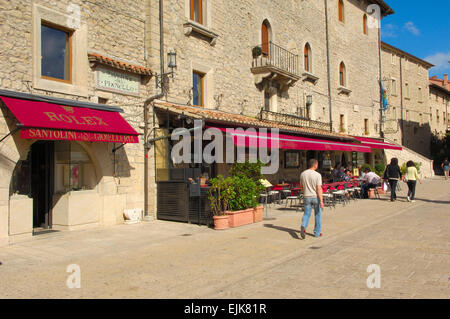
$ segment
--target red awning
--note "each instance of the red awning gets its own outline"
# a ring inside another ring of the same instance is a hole
[[[71,140],[93,142],[134,143],[139,143],[138,133],[128,124],[118,112],[113,112],[80,107],[74,107],[55,104],[4,97],[0,98],[16,117],[19,122],[23,125],[21,132],[21,137],[27,139],[54,140]]]
[[[247,130],[242,130],[232,128],[228,129],[222,128],[212,127],[224,132],[230,133],[236,146],[255,147],[266,147],[283,149],[300,150],[336,151],[343,151],[371,153],[371,148],[367,146],[356,144],[335,141],[315,139],[303,137],[278,134],[278,136],[259,132],[254,132]]]
[[[355,139],[359,140],[362,144],[363,145],[368,146],[372,148],[379,149],[385,149],[402,150],[402,147],[398,145],[389,143],[379,140],[370,138],[362,137],[356,137],[355,135]]]

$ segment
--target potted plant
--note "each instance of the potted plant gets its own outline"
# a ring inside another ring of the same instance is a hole
[[[255,188],[253,190],[253,199],[252,203],[253,209],[253,222],[261,222],[263,219],[263,206],[258,204],[260,195],[265,189],[264,185],[261,184],[261,180],[265,177],[261,173],[261,169],[265,164],[258,160],[256,163],[251,163],[247,161],[244,163],[235,163],[232,167],[230,172],[235,176],[245,176],[252,180],[255,184]]]
[[[214,225],[214,229],[219,230],[223,230],[229,228],[229,217],[227,213],[230,209],[229,202],[235,193],[231,184],[231,178],[225,179],[221,174],[216,178],[210,179],[211,186],[208,193],[208,196],[213,214]]]
[[[262,48],[259,46],[255,46],[252,50],[253,59],[254,57],[255,59],[259,57],[260,55],[261,57],[262,52]]]
[[[227,213],[229,216],[229,223],[230,227],[236,227],[253,223],[254,221],[253,213],[254,209],[257,205],[254,195],[256,190],[256,183],[251,179],[246,176],[232,176],[232,183],[234,191],[233,195],[230,199],[230,206],[232,211]]]

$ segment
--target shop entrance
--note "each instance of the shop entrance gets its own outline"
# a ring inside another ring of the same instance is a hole
[[[31,196],[33,199],[33,228],[42,228],[47,229],[51,228],[52,222],[52,214],[51,216],[53,194],[54,190],[54,142],[48,141],[38,141],[31,146]]]

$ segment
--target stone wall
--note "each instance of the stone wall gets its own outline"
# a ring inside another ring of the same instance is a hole
[[[296,114],[299,108],[306,108],[306,95],[312,95],[311,118],[328,123],[330,119],[328,96],[327,56],[325,14],[324,2],[314,0],[276,2],[267,0],[225,1],[207,1],[205,13],[207,17],[206,29],[219,35],[214,46],[205,37],[185,34],[184,24],[189,21],[188,11],[189,1],[181,1],[167,3],[164,11],[165,29],[165,50],[177,49],[178,67],[168,97],[170,101],[185,104],[193,102],[188,92],[192,86],[192,70],[206,72],[206,107],[234,113],[242,113],[254,117],[264,105],[264,94],[255,84],[255,78],[251,72],[252,60],[252,48],[261,43],[261,25],[265,19],[270,23],[272,41],[299,56],[300,74],[304,74],[304,64],[303,53],[306,42],[310,45],[312,53],[312,74],[319,78],[316,84],[305,80],[304,76],[286,92],[276,96],[275,111],[283,113]],[[364,135],[364,118],[369,120],[369,135],[378,136],[377,123],[379,117],[378,60],[378,29],[369,29],[368,35],[363,34],[363,16],[368,2],[346,1],[346,23],[338,23],[337,10],[337,1],[329,1],[330,51],[331,90],[332,94],[334,130],[338,131],[340,114],[345,114],[345,129],[349,134]],[[158,69],[159,46],[157,9],[159,0],[150,0],[153,14],[148,37],[150,42],[149,53],[152,69]],[[349,96],[339,94],[338,87],[339,65],[342,60],[346,64],[348,87],[352,92]]]
[[[430,128],[432,133],[440,137],[440,138],[444,137],[446,132],[449,127],[448,120],[448,105],[450,105],[450,92],[438,89],[430,85],[429,90],[429,94],[428,101],[429,99],[430,117]]]
[[[96,88],[96,72],[89,64],[87,53],[93,52],[131,64],[147,67],[146,36],[146,13],[150,11],[149,2],[144,0],[130,1],[116,0],[106,1],[87,1],[81,0],[61,1],[39,0],[32,1],[18,0],[6,1],[0,0],[0,37],[1,41],[0,60],[0,89],[98,103],[100,98],[107,100],[107,105],[118,106],[125,111],[121,114],[138,132],[142,134],[143,112],[143,102],[151,92],[151,86],[142,81],[139,96],[120,94],[102,90]],[[143,166],[144,159],[142,137],[139,144],[128,144],[114,155],[112,151],[115,145],[107,143],[87,143],[86,147],[97,162],[102,175],[97,186],[98,193],[107,200],[101,202],[102,211],[99,222],[105,224],[114,224],[122,221],[121,213],[113,212],[116,208],[143,208]],[[72,30],[73,70],[73,81],[71,85],[42,80],[39,73],[40,28],[41,20],[54,23]],[[0,173],[3,182],[0,188],[0,238],[6,238],[8,234],[8,222],[9,184],[16,160],[25,158],[28,151],[29,143],[19,138],[17,133],[14,137],[8,137],[0,146]],[[0,116],[0,134],[3,136],[10,132],[11,126],[7,126],[5,116],[12,116],[3,104]],[[80,22],[70,20],[73,4],[80,7]],[[115,197],[120,198],[120,205],[111,206],[115,201]]]
[[[404,163],[405,163],[411,160],[417,163],[421,163],[421,167],[420,178],[430,178],[434,176],[433,164],[433,160],[432,160],[417,153],[410,149],[403,147],[403,150],[400,151],[396,150],[385,150],[385,152],[387,163],[389,163],[391,159],[395,157],[398,158],[400,167]]]
[[[386,129],[386,137],[398,144],[403,143],[407,147],[425,156],[430,156],[430,139],[431,135],[428,90],[428,67],[418,61],[408,57],[396,50],[383,46],[382,55],[382,64],[383,76],[388,91],[390,108],[386,115],[387,120]],[[396,83],[396,88],[393,87],[392,78]],[[402,97],[403,99],[403,115],[402,112]]]

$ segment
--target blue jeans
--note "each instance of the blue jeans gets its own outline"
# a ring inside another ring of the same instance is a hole
[[[315,218],[315,224],[314,233],[316,237],[319,237],[321,233],[322,215],[322,209],[320,206],[320,202],[318,198],[305,198],[304,201],[305,206],[304,210],[305,210],[302,220],[302,226],[306,229],[308,226],[312,211],[312,210],[314,206]]]

